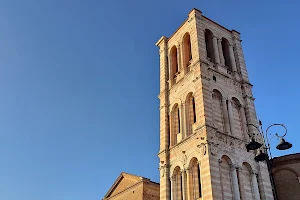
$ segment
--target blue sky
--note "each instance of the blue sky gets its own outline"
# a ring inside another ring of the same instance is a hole
[[[83,1],[49,0],[1,0],[0,5],[0,157],[0,200],[64,200],[101,199],[119,174],[123,171],[147,177],[158,182],[159,114],[159,102],[157,97],[159,90],[159,61],[158,48],[154,45],[161,35],[170,36],[187,17],[189,11],[194,7],[200,9],[204,15],[229,28],[238,30],[241,34],[246,62],[256,101],[257,113],[266,126],[272,123],[284,123],[288,129],[287,139],[295,145],[291,150],[283,152],[272,149],[273,155],[277,156],[290,153],[300,152],[299,127],[299,77],[300,17],[298,1],[259,1],[217,0],[205,1],[153,0],[149,1],[119,0],[102,1],[90,0]],[[275,148],[277,140],[271,142]]]

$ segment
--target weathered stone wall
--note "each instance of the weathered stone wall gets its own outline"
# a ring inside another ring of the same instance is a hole
[[[300,198],[300,153],[296,154],[294,154],[280,157],[274,158],[274,162],[272,168],[272,170],[276,187],[279,199],[280,200],[299,200]]]

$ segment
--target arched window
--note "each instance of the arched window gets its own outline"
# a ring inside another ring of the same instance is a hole
[[[221,177],[222,192],[223,198],[221,199],[233,199],[232,188],[231,168],[231,164],[232,164],[231,160],[226,156],[223,156],[221,159],[220,165],[219,168]]]
[[[187,112],[185,113],[187,113],[186,117],[187,121],[186,119],[187,127],[187,131],[186,135],[188,136],[192,134],[192,126],[196,121],[196,113],[195,100],[191,92],[187,97],[186,100],[187,104],[186,105]]]
[[[180,123],[181,125],[180,120],[180,113],[178,108],[177,114],[177,118],[178,130],[178,135],[180,132]]]
[[[255,199],[255,198],[252,191],[253,191],[253,187],[251,183],[252,183],[251,174],[252,170],[250,165],[247,163],[243,163],[242,167],[241,174],[238,175],[240,176],[244,176],[242,177],[243,183],[239,183],[240,187],[243,187],[244,191],[245,199]]]
[[[167,67],[166,71],[167,69],[166,74],[166,79],[169,80],[170,80],[170,71],[171,71],[169,67]],[[167,55],[166,60],[166,66],[169,66],[169,55]]]
[[[222,43],[221,41],[223,54],[225,65],[226,66],[228,67],[228,70],[232,70],[232,64],[230,59],[229,44],[228,40],[224,38],[222,38]]]
[[[241,138],[241,136],[244,137],[243,123],[241,109],[241,105],[238,99],[234,98],[232,98],[231,102],[232,106],[233,122],[233,129],[232,131],[234,136]]]
[[[200,168],[199,165],[198,160],[195,158],[193,158],[190,163],[189,169],[190,167],[189,180],[190,180],[189,185],[189,190],[188,190],[190,194],[191,199],[197,199],[201,197],[202,197],[201,184]]]
[[[189,33],[186,33],[183,38],[183,65],[186,71],[190,70],[188,68],[188,67],[192,58],[191,45],[190,37]]]
[[[171,182],[172,189],[171,187],[172,192],[173,200],[182,200],[183,198],[182,186],[182,182],[181,171],[179,167],[176,167],[174,170],[172,178],[172,184]]]
[[[170,145],[172,146],[177,144],[177,134],[181,133],[180,132],[180,116],[179,107],[177,103],[173,108],[171,114],[171,127],[170,142],[171,140]]]
[[[298,200],[300,196],[300,186],[298,178],[300,178],[299,177],[294,170],[288,169],[283,168],[275,173],[274,176],[275,183],[277,190],[279,199],[287,199],[287,196],[289,196],[288,200]]]
[[[214,123],[217,128],[221,131],[224,132],[224,116],[222,102],[222,94],[217,90],[213,90],[212,97],[212,107]]]
[[[193,116],[193,122],[196,123],[196,110],[195,99],[193,96],[192,100],[192,104]]]
[[[207,57],[213,61],[214,63],[215,61],[214,53],[213,42],[213,35],[211,31],[207,29],[205,31],[205,41],[206,47]]]
[[[178,63],[177,50],[176,46],[173,46],[170,53],[170,57],[171,61],[170,59],[171,63],[170,63],[171,65],[171,78],[174,79],[179,69],[178,68]]]

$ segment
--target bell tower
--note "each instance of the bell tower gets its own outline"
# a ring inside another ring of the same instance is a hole
[[[262,142],[262,138],[251,124],[258,125],[252,92],[252,86],[249,81],[241,44],[240,33],[234,30],[230,30],[203,16],[201,11],[193,9],[184,22],[170,38],[162,36],[156,44],[159,48],[160,60],[160,91],[159,95],[160,103],[160,149],[158,154],[160,161],[159,165],[160,175],[160,200],[219,200],[274,199],[267,166],[264,162],[256,162],[254,158],[256,152],[252,151],[247,152],[246,145],[254,135],[258,141]]]

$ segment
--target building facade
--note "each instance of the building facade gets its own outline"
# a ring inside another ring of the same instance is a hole
[[[159,192],[160,188],[158,183],[153,182],[146,178],[126,173],[122,172],[120,175],[104,197],[103,200],[159,200]]]
[[[279,157],[275,157],[272,161],[272,171],[276,188],[278,197],[279,200],[299,200],[300,198],[300,153],[296,153],[298,154],[293,154]]]
[[[159,48],[160,60],[160,91],[159,95],[160,103],[160,149],[158,154],[160,161],[160,200],[214,200],[221,199],[226,200],[265,199],[269,200],[274,199],[266,162],[255,162],[254,158],[256,152],[252,151],[248,153],[245,146],[253,136],[258,141],[263,143],[263,139],[258,132],[252,125],[258,126],[251,83],[249,81],[241,44],[240,33],[234,30],[229,30],[202,15],[201,11],[193,9],[186,20],[170,38],[162,36],[156,44]]]

